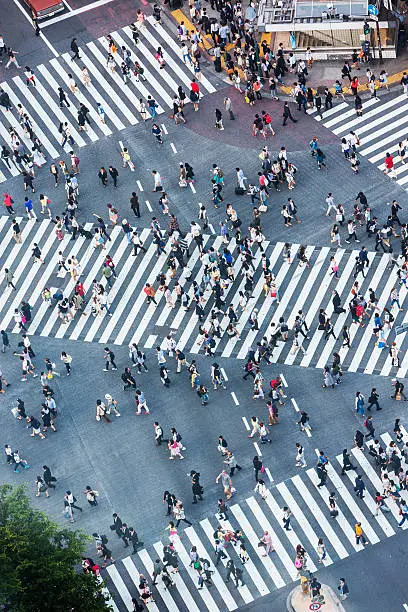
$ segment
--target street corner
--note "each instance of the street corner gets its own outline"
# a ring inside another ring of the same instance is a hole
[[[189,106],[184,109],[188,128],[197,134],[226,145],[237,146],[260,151],[266,142],[270,150],[278,151],[283,144],[288,150],[294,151],[308,147],[311,131],[317,136],[322,147],[338,143],[338,140],[334,134],[316,121],[312,116],[298,112],[295,104],[290,103],[291,112],[297,123],[289,122],[286,126],[282,126],[282,117],[283,101],[264,97],[253,106],[246,103],[244,93],[240,94],[233,86],[226,83],[225,87],[211,94],[205,95],[201,100],[199,111],[195,114]],[[275,137],[270,136],[264,141],[261,136],[253,137],[252,132],[252,125],[256,114],[261,115],[262,111],[268,112],[271,116]],[[221,110],[224,130],[220,130],[215,127],[215,109]],[[225,97],[229,97],[232,103],[233,121],[229,115],[225,108],[224,101]]]
[[[320,594],[316,597],[311,598],[309,586],[309,581],[301,575],[301,584],[291,591],[287,600],[287,610],[290,612],[298,612],[319,611],[324,607],[325,612],[345,612],[345,609],[340,600],[332,588],[327,585],[321,585]]]

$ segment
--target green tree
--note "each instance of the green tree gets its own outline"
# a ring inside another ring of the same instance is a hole
[[[21,485],[14,488],[4,483],[0,488],[0,604],[4,604],[6,608],[15,612],[103,612],[111,610],[101,590],[101,586],[95,576],[78,570],[88,539],[84,533],[61,528],[43,513],[32,508],[25,486]]]

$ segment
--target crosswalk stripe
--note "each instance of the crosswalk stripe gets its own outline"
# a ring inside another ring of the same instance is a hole
[[[71,98],[74,97],[76,104],[83,103],[90,111],[90,115],[94,121],[98,121],[98,118],[93,108],[92,104],[78,87],[78,91],[72,94]],[[68,74],[61,63],[55,58],[49,61],[55,71],[64,83],[68,83],[69,79]],[[87,131],[83,130],[84,134],[88,136],[92,142],[96,142],[98,140],[98,136],[92,127],[86,124]],[[110,135],[113,133],[106,124],[100,124],[100,128],[104,133],[106,135]],[[77,66],[70,61],[74,75],[75,74],[78,76],[80,81],[81,72]],[[72,105],[69,110],[75,118],[76,124],[77,122],[78,109]],[[82,86],[91,93],[91,86],[86,88]],[[79,125],[78,126],[78,132],[80,132]]]
[[[2,257],[6,250],[9,244],[13,238],[13,230],[11,225],[9,225],[5,236],[1,239],[0,244],[0,257]],[[8,222],[10,222],[10,218],[2,215],[0,222],[0,233]],[[21,246],[23,243],[23,237],[28,237],[28,232],[24,233],[24,228],[21,236],[22,240]],[[21,224],[23,217],[16,217],[17,224]],[[5,263],[3,267],[7,267]]]
[[[359,464],[376,489],[381,492],[383,491],[382,483],[380,479],[370,464],[362,451],[358,449],[352,449],[351,453],[352,452],[355,459]],[[391,510],[391,512],[397,521],[400,521],[399,514],[399,509],[395,501],[390,498],[387,498],[387,505]],[[408,528],[406,522],[402,527],[404,529]]]
[[[212,580],[214,584],[222,598],[227,609],[231,611],[237,609],[237,605],[235,601],[227,587],[221,577],[216,566],[214,566],[213,571]],[[186,535],[187,535],[192,545],[197,547],[196,548],[200,558],[206,557],[206,551],[201,541],[193,527],[187,527],[185,530]]]
[[[160,24],[155,25],[156,30],[160,35],[166,43],[167,47],[172,49],[179,58],[178,51],[178,46],[176,42]],[[202,74],[200,82],[200,85],[202,85],[207,89],[208,93],[214,93],[215,89],[208,79]],[[187,65],[187,69],[194,74],[194,70],[192,66]],[[151,24],[153,21],[153,17],[148,17],[147,19]],[[146,30],[141,31],[146,35]],[[189,82],[185,84],[189,85]]]
[[[177,92],[178,85],[167,72],[163,75],[163,70],[160,70],[159,64],[140,39],[136,48],[141,52],[141,57],[145,59],[153,68],[153,72],[149,69],[139,56],[128,46],[118,32],[114,32],[113,35],[114,39],[122,46],[126,46],[131,52],[132,61],[138,61],[139,65],[144,69],[147,81],[159,95],[166,105],[172,108],[172,99],[157,79],[154,72],[157,72],[163,79],[165,75],[165,80],[175,93]],[[126,27],[122,31],[130,37],[130,28]]]
[[[308,309],[306,315],[306,323],[309,329],[310,328],[324,299],[327,294],[332,278],[330,274],[330,266],[328,265],[324,278],[322,280],[311,305]],[[316,329],[307,347],[307,353],[304,355],[300,364],[303,367],[308,367],[317,348],[322,336],[321,330]],[[337,249],[334,255],[335,260],[339,266],[345,253],[345,249]],[[294,363],[294,357],[296,356],[291,355],[292,359],[289,356],[285,361],[286,364],[291,365]]]
[[[239,333],[241,334],[250,316],[251,312],[263,290],[264,279],[262,274],[254,288],[252,293],[254,301],[250,306],[251,298],[248,299],[247,308],[242,314],[236,327]],[[278,260],[284,245],[282,242],[278,242],[275,246],[269,258],[270,260],[270,267],[271,271]],[[238,341],[239,340],[235,337],[229,339],[222,353],[222,357],[230,357],[235,346]],[[239,353],[243,353],[242,345]],[[244,348],[248,349],[249,345]]]
[[[119,610],[115,602],[112,598],[110,593],[107,587],[105,586],[101,586],[101,591],[104,596],[105,596],[106,602],[107,605],[111,606],[112,610],[112,612],[119,612]],[[100,574],[97,578],[99,584],[103,584],[103,580]]]
[[[133,607],[132,598],[118,570],[117,569],[116,565],[111,565],[106,568],[108,573],[114,584],[114,585],[123,601],[126,606],[128,611],[132,611],[134,609]]]
[[[404,112],[408,109],[406,104],[399,106],[397,104],[403,100],[407,101],[406,96],[400,96],[399,98],[395,98],[388,102],[377,106],[372,110],[364,114],[364,120],[373,119],[373,121],[369,121],[365,124],[361,126],[361,118],[358,117],[351,121],[333,130],[336,135],[350,131],[350,129],[356,126],[359,126],[357,130],[359,137],[364,133],[376,127]],[[390,113],[378,117],[378,115],[389,108],[393,108]],[[360,137],[360,142],[364,142],[363,141]]]
[[[395,534],[395,531],[385,517],[385,515],[380,512],[377,517],[374,516],[376,508],[376,505],[374,500],[370,493],[366,489],[363,501],[371,514],[376,520],[378,524],[386,536],[389,537]],[[346,476],[354,486],[355,478],[358,472],[346,471]],[[336,458],[338,462],[342,467],[343,461],[342,455],[337,455]],[[363,521],[364,530],[366,530],[368,526],[368,521]],[[361,521],[360,517],[358,520]]]
[[[262,552],[264,548],[258,546],[259,538],[240,507],[238,504],[234,504],[230,509],[246,536],[254,551],[261,561],[278,589],[285,585],[285,583],[279,572],[269,556],[264,557]],[[275,547],[275,542],[272,543]]]
[[[260,595],[263,596],[269,594],[269,590],[261,575],[255,566],[252,560],[248,554],[248,560],[243,564],[245,570],[250,576]],[[219,519],[220,524],[224,529],[224,527],[231,531],[235,531],[234,530],[231,524],[228,520],[220,520],[217,514],[217,519]],[[201,522],[201,525],[208,522],[208,519]]]
[[[376,154],[372,159],[376,161],[384,158],[387,151],[389,151],[387,145],[395,141],[399,138],[403,137],[406,133],[407,129],[406,126],[401,129],[391,134],[379,141],[374,143],[374,144],[359,151],[360,155],[366,156],[378,150],[379,149],[383,149],[381,153]],[[406,123],[405,119],[402,123]]]
[[[199,612],[199,608],[193,598],[186,584],[181,576],[179,572],[172,575],[172,579],[175,583],[178,591],[181,596],[184,603],[189,611],[194,612]],[[158,542],[153,545],[156,551],[158,558],[162,558],[163,554],[163,546],[161,542]],[[144,549],[138,553],[141,557],[146,567],[147,567],[142,556]],[[165,598],[163,597],[163,598],[165,602]]]
[[[129,79],[126,85],[120,75],[115,72],[109,71],[111,77],[131,103],[137,110],[140,110],[140,104],[139,99],[130,88],[130,81],[143,98],[147,99],[149,92],[139,79],[139,81]],[[87,43],[87,45],[94,55],[102,65],[104,61],[104,58],[94,42]],[[100,37],[98,41],[107,53],[109,49],[109,45],[107,39],[104,37]],[[116,63],[120,68],[121,62],[121,57],[116,53],[114,56]],[[157,110],[158,114],[164,111],[160,106]],[[106,65],[105,66],[106,70],[109,70]]]
[[[102,343],[106,343],[109,339],[115,327],[120,320],[123,312],[128,306],[138,284],[146,270],[155,253],[156,249],[155,245],[151,244],[148,248],[130,281],[128,284],[124,293],[120,299],[113,312],[113,316],[106,325],[99,342]],[[121,335],[122,340],[126,337],[127,331]],[[131,324],[130,322],[129,327],[130,329]]]
[[[66,117],[60,108],[51,97],[48,92],[41,83],[39,77],[36,80],[37,85],[35,89],[57,118],[59,122],[66,123]],[[53,122],[43,110],[39,111],[36,105],[36,111],[40,116],[44,124],[48,126],[50,130],[55,136],[58,141],[62,138],[58,131]],[[13,78],[14,82],[33,107],[36,101],[29,90],[27,93],[27,87],[18,76]],[[85,142],[73,125],[69,122],[69,127],[71,135],[78,146],[85,146]],[[64,149],[67,153],[72,147],[67,142],[64,147]],[[42,67],[38,65],[37,70],[42,71]]]
[[[355,109],[351,108],[350,110],[344,112],[332,119],[327,122],[323,122],[323,124],[326,128],[330,128],[347,118],[355,115]],[[369,107],[377,103],[374,98],[368,100],[364,102],[363,106],[363,110],[365,110]]]
[[[251,497],[246,499],[246,502],[255,517],[264,531],[267,531],[271,535],[274,547],[281,561],[292,580],[296,580],[298,573],[293,563],[281,541],[265,515],[261,507],[252,495]]]
[[[357,545],[355,541],[355,535],[351,526],[347,521],[340,507],[337,507],[338,513],[336,519],[336,523],[340,526],[342,531],[356,551],[362,550],[363,544]],[[306,472],[317,492],[321,497],[327,509],[329,507],[328,502],[330,491],[327,486],[317,487],[319,479],[314,469],[308,469]],[[342,543],[335,533],[333,528],[333,532],[336,537],[334,541],[334,547],[336,551],[340,544]],[[330,534],[328,540],[331,541]],[[327,536],[327,532],[324,529],[324,531]]]
[[[332,546],[341,559],[345,558],[349,555],[337,536],[318,506],[314,502],[313,498],[309,491],[301,479],[299,475],[295,475],[292,479],[293,483],[309,508],[314,508],[313,513],[327,539],[329,540]]]
[[[214,545],[214,540],[212,536],[214,529],[208,519],[205,519],[200,522],[200,524],[210,543],[210,545]],[[237,589],[246,604],[251,603],[254,599],[249,590],[248,586],[246,584],[243,586],[239,586]],[[232,557],[229,555],[227,550],[225,550],[226,558],[220,560],[224,567],[225,567],[228,560]],[[224,520],[223,525],[226,526],[226,522]],[[224,585],[223,590],[227,588]],[[201,553],[197,549],[197,552]]]
[[[185,548],[180,539],[174,540],[174,547],[179,556],[179,557],[183,564],[193,583],[196,585],[198,576],[195,572],[190,566],[190,559],[188,554]],[[213,598],[207,587],[199,590],[197,589],[204,603],[207,607],[210,612],[218,612],[219,608]]]
[[[58,152],[31,115],[29,115],[34,131],[49,154],[54,158],[58,156]],[[25,95],[23,99],[29,101],[32,107],[42,119],[42,114],[46,119],[47,115],[43,112],[41,107],[38,103],[34,96],[30,95],[29,96]],[[26,139],[24,136],[24,132],[18,121],[11,112],[6,116],[11,125],[16,128],[22,139],[23,143]],[[5,81],[1,86],[8,94],[13,104],[17,106],[20,102],[12,89]],[[5,138],[6,142],[8,142],[9,138]],[[26,91],[26,94],[31,92]],[[47,127],[48,123],[46,123]]]
[[[383,124],[383,128],[376,129],[370,134],[364,137],[360,141],[363,148],[370,142],[377,139],[385,134],[389,134],[394,128],[397,128],[407,123],[406,117],[395,120],[393,123]],[[378,121],[380,125],[384,121],[388,118],[381,116]],[[396,112],[392,112],[391,116],[395,116]],[[378,148],[378,142],[374,145]],[[395,136],[394,136],[392,140],[395,140]]]
[[[161,576],[156,578],[157,582],[156,587],[166,607],[169,612],[178,612],[178,607],[170,593],[161,580]],[[149,574],[153,580],[153,572],[154,568],[153,563],[145,548],[137,552],[140,558],[147,570]]]
[[[132,581],[137,589],[140,594],[142,589],[139,588],[140,580],[140,575],[131,557],[127,557],[123,559],[123,563]],[[148,606],[150,607],[147,609],[157,612],[159,611],[159,609],[155,602],[149,601]]]
[[[295,531],[292,524],[293,520],[300,524],[298,517],[301,518],[302,516],[299,508],[299,513],[294,512],[291,517],[292,521],[291,523],[290,530],[285,530],[282,523],[281,527],[286,536],[290,542],[295,552],[297,545],[302,543],[301,540]],[[271,511],[273,516],[277,519],[278,516],[283,515],[282,509],[278,505],[271,492],[270,491],[265,501]],[[308,569],[312,572],[317,571],[317,568],[310,556],[309,555],[308,562]],[[290,509],[292,510],[292,506]],[[316,541],[317,544],[317,538]]]
[[[350,108],[350,106],[345,102],[341,102],[343,103],[337,104],[330,109],[326,110],[322,112],[322,119],[317,113],[317,111],[315,107],[311,109],[307,109],[307,114],[312,115],[314,115],[314,118],[319,122],[324,120],[328,117],[329,117],[346,108]]]

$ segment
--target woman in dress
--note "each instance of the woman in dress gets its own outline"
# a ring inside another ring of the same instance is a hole
[[[168,443],[168,447],[170,451],[170,455],[169,460],[173,460],[177,457],[181,460],[185,459],[183,458],[185,457],[181,455],[181,444],[176,441],[172,441]]]
[[[89,86],[91,83],[91,79],[88,72],[86,67],[83,67],[82,72],[82,80],[85,86],[85,87],[89,87]]]

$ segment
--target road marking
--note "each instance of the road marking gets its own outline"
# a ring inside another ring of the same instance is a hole
[[[191,183],[189,183],[189,185],[191,189],[194,194],[196,193],[196,190],[193,184]]]
[[[164,133],[164,134],[168,135],[168,131],[165,125],[166,124],[162,124],[162,126],[161,126]]]
[[[140,181],[138,180],[136,181],[139,191],[141,192],[145,191],[144,190]]]
[[[157,337],[158,336],[153,334],[149,336],[144,346],[144,348],[152,348],[156,341]]]
[[[175,145],[172,143],[170,143],[170,145],[174,153],[176,154],[177,152]]]
[[[257,442],[254,442],[253,444],[255,448],[256,452],[258,456],[262,457],[262,453],[259,446]]]
[[[53,46],[48,40],[42,32],[40,30],[40,37],[48,47],[54,55],[55,57],[59,57],[59,55],[55,48]],[[18,1],[19,0],[13,0],[14,3],[30,23],[34,28],[34,26],[33,21]],[[41,29],[44,27],[43,23]]]
[[[225,368],[220,368],[221,373],[225,381],[228,382],[229,379],[228,378],[224,369]]]
[[[281,372],[280,377],[283,383],[284,387],[286,387],[287,389],[288,385],[285,378],[283,374]]]
[[[248,432],[250,430],[250,426],[249,425],[246,417],[244,416],[243,415],[242,419],[245,427]]]
[[[213,234],[215,234],[215,231],[213,226],[210,222],[208,226],[212,233]]]
[[[239,406],[239,402],[237,398],[235,393],[233,392],[231,392],[231,395],[236,406]]]
[[[299,408],[295,399],[293,398],[291,398],[291,401],[296,411],[299,412]]]
[[[99,7],[109,3],[114,0],[99,0],[80,8],[72,10],[68,13],[63,14],[49,20],[43,24],[42,23],[42,28],[47,27],[59,22],[88,11]],[[13,1],[18,4],[16,0]]]
[[[63,3],[70,12],[74,11],[73,10],[67,2],[66,0],[62,0]]]
[[[274,480],[272,476],[269,468],[265,468],[265,472],[267,475],[270,481],[270,482],[274,482]]]
[[[145,202],[147,207],[150,212],[153,212],[152,206],[151,205],[149,201],[150,200],[146,200],[146,202]]]

